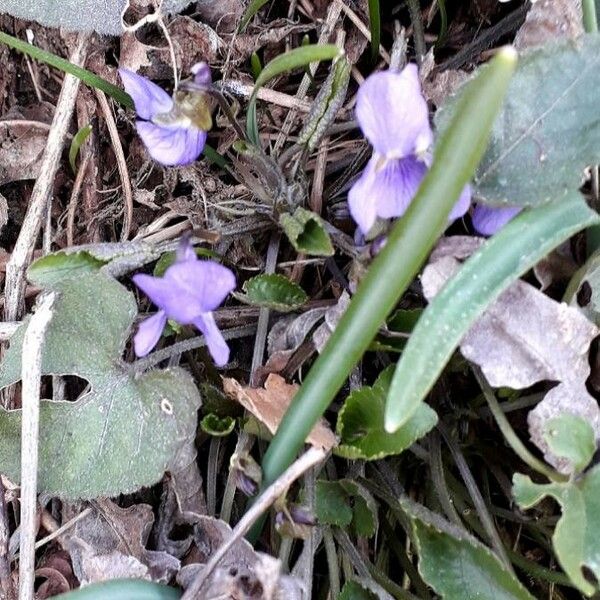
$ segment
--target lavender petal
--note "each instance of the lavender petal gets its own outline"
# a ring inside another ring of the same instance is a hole
[[[187,298],[187,303],[193,304],[199,307],[192,318],[201,313],[209,312],[215,309],[223,302],[226,297],[236,286],[235,276],[231,270],[213,261],[207,260],[177,262],[167,269],[164,276],[165,280],[172,289],[176,289],[179,298],[178,303],[185,304],[183,298]],[[182,312],[190,312],[186,307],[182,307]]]
[[[378,153],[388,158],[402,158],[424,150],[432,143],[433,137],[430,125],[427,105],[422,93],[417,68],[414,64],[408,64],[402,72],[388,70],[376,73],[368,77],[358,90],[356,110],[357,118],[363,132]]]
[[[212,78],[210,68],[208,64],[204,62],[198,62],[191,67],[191,71],[194,77],[194,82],[200,86],[205,87],[210,86],[212,82]]]
[[[197,256],[193,246],[190,242],[189,237],[184,236],[181,239],[176,252],[176,258],[178,262],[194,262],[197,260]]]
[[[212,313],[205,313],[197,318],[193,323],[204,335],[206,339],[208,349],[214,361],[217,366],[223,366],[228,363],[230,350],[226,342],[218,328]]]
[[[186,127],[180,126],[164,126],[145,121],[137,121],[136,126],[139,135],[153,159],[166,166],[181,166],[189,164],[195,161],[203,150],[207,137],[207,133],[193,126]]]
[[[492,207],[479,204],[475,206],[472,217],[472,222],[475,229],[478,233],[484,236],[490,236],[494,234],[522,210],[521,207]]]
[[[348,205],[350,213],[363,235],[366,235],[375,223],[377,215],[377,199],[372,195],[372,191],[376,177],[376,166],[379,159],[374,155],[370,160],[359,179],[353,185],[348,194]]]
[[[164,310],[171,300],[173,295],[173,289],[165,279],[145,274],[137,274],[132,277],[134,284],[145,293],[155,305]]]
[[[470,185],[466,185],[460,195],[458,200],[452,209],[449,215],[449,220],[453,221],[463,216],[468,210],[470,206],[471,202],[471,190]]]
[[[141,322],[135,335],[133,340],[134,344],[134,350],[137,357],[142,357],[147,355],[157,344],[163,332],[167,319],[165,312],[161,310],[154,315]]]
[[[173,100],[164,90],[146,78],[127,69],[121,68],[119,73],[125,89],[128,94],[132,97],[136,111],[140,118],[147,120],[151,119],[157,114],[169,112],[173,105]]]

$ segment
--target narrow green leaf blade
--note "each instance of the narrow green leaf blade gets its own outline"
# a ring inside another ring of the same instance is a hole
[[[376,61],[379,53],[381,24],[380,11],[380,5],[379,0],[368,0],[369,18],[369,24],[371,36],[371,58],[374,63]]]
[[[88,124],[80,129],[78,131],[73,138],[69,151],[69,162],[73,173],[77,173],[76,160],[77,156],[79,152],[80,148],[83,144],[92,131],[92,126]]]
[[[64,72],[73,75],[89,86],[96,88],[104,92],[124,106],[128,108],[134,108],[133,101],[129,95],[121,89],[102,78],[83,68],[73,64],[67,60],[8,34],[4,32],[0,31],[0,43],[3,43],[14,49],[27,55],[36,60],[43,62]]]
[[[262,70],[255,83],[254,89],[249,101],[247,116],[247,132],[248,136],[253,143],[258,144],[258,133],[256,119],[256,100],[259,89],[269,81],[279,75],[300,67],[324,60],[332,60],[341,55],[343,51],[335,45],[329,44],[313,44],[293,49],[278,56],[268,63]]]
[[[403,218],[396,222],[381,253],[376,257],[323,351],[313,365],[302,386],[292,401],[263,460],[264,483],[269,485],[291,464],[311,429],[324,412],[343,384],[351,370],[366,350],[383,322],[409,285],[441,233],[447,225],[447,218],[456,200],[473,173],[485,149],[493,121],[501,105],[517,60],[515,49],[503,49],[494,58],[485,70],[471,82],[470,94],[465,95],[455,120],[437,144],[432,165]]]
[[[249,4],[240,21],[238,28],[239,33],[243,32],[247,25],[250,21],[256,14],[269,0],[252,0]]]
[[[386,406],[386,430],[394,431],[409,419],[433,385],[462,338],[473,323],[506,288],[554,248],[577,232],[600,221],[599,216],[586,205],[580,194],[572,193],[569,197],[553,204],[524,212],[506,226],[470,258],[432,301],[417,324],[402,355],[393,378]]]

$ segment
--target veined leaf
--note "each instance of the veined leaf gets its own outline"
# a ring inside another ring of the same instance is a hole
[[[334,254],[334,249],[328,234],[321,218],[314,212],[298,207],[293,215],[283,213],[280,217],[280,224],[293,247],[299,252],[311,255],[322,256],[330,256]]]
[[[301,287],[284,276],[279,274],[263,274],[252,278],[243,283],[243,289],[246,294],[235,294],[236,298],[248,304],[266,307],[281,312],[287,312],[295,310],[307,302],[308,296]]]
[[[491,140],[474,178],[474,190],[479,202],[494,205],[536,206],[565,198],[580,187],[585,167],[600,162],[600,121],[597,114],[597,98],[588,91],[600,87],[600,36],[591,34],[572,40],[562,41],[524,52],[509,87],[506,101],[494,124]],[[439,133],[443,132],[450,121],[461,95],[460,89],[435,116]]]

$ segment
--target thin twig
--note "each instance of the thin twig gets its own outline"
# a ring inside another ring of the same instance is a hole
[[[134,372],[142,372],[151,368],[177,354],[181,354],[188,351],[206,346],[206,338],[202,335],[190,338],[174,344],[166,348],[157,351],[144,358],[132,363],[131,367]],[[253,335],[256,330],[256,325],[252,324],[228,329],[221,332],[225,340],[234,339]]]
[[[255,386],[258,384],[256,379],[258,368],[262,365],[268,330],[268,326],[270,311],[267,307],[263,307],[260,309],[251,366],[250,385]],[[271,274],[275,272],[281,237],[280,231],[275,231],[272,235],[268,247],[264,273]]]
[[[95,94],[105,119],[107,127],[113,148],[121,181],[124,200],[125,205],[123,223],[123,227],[121,232],[120,241],[126,241],[129,236],[133,215],[133,196],[131,182],[127,168],[125,157],[119,136],[115,120],[106,97],[102,91],[95,89]]]
[[[35,564],[35,541],[37,529],[36,511],[37,503],[38,452],[39,430],[40,396],[42,351],[45,333],[52,317],[52,307],[56,294],[51,292],[42,295],[38,300],[36,312],[32,316],[23,338],[21,380],[22,384],[21,468],[21,520],[19,576],[19,600],[33,600],[34,594]]]
[[[338,21],[341,11],[339,3],[335,2],[330,4],[327,15],[320,33],[318,40],[318,44],[325,44]],[[282,147],[290,133],[296,115],[296,111],[292,109],[287,114],[276,141],[273,148],[273,155],[276,156]],[[304,76],[297,90],[296,97],[302,100],[305,96],[319,63],[310,63],[308,72]]]
[[[283,473],[280,477],[263,492],[234,528],[230,537],[213,555],[209,561],[187,589],[181,600],[190,600],[203,597],[200,593],[203,586],[219,563],[235,543],[245,535],[264,512],[283,494],[287,491],[291,484],[309,469],[325,459],[327,452],[319,448],[311,447]]]
[[[4,321],[13,321],[17,319],[22,308],[25,289],[25,271],[31,258],[37,237],[50,200],[54,179],[59,166],[64,143],[73,112],[80,80],[66,73],[46,145],[41,161],[39,175],[34,186],[23,223],[12,253],[6,267]],[[79,35],[77,46],[70,58],[71,63],[82,66],[86,56],[89,37],[88,33]]]

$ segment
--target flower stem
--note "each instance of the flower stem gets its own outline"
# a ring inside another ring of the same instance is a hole
[[[499,404],[493,391],[479,367],[472,366],[476,378],[481,388],[490,411],[506,441],[517,455],[532,469],[545,476],[551,481],[562,482],[566,481],[567,477],[560,474],[552,469],[542,461],[535,457],[525,446],[516,434]]]

